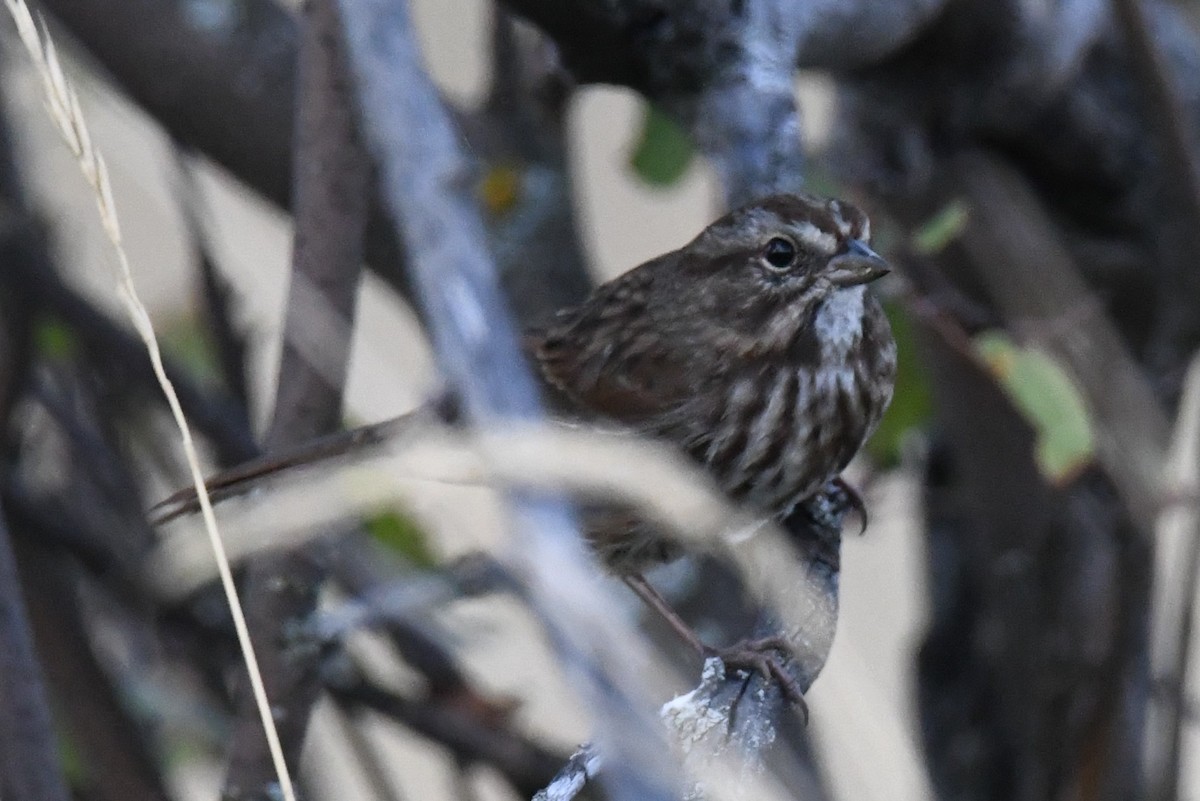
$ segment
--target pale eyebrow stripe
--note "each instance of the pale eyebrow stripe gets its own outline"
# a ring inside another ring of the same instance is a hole
[[[837,249],[837,239],[832,235],[822,230],[811,222],[801,221],[794,224],[793,228],[800,239],[809,246],[824,253],[831,254]]]

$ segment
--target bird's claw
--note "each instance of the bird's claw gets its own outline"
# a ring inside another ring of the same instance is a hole
[[[780,652],[784,655],[792,655],[791,647],[786,639],[776,636],[742,641],[732,646],[721,648],[706,647],[706,656],[714,656],[720,659],[728,669],[737,669],[757,672],[767,681],[777,682],[785,698],[798,708],[806,726],[809,718],[807,703],[804,698],[803,691],[796,679],[785,669],[784,664],[779,655],[772,652]]]

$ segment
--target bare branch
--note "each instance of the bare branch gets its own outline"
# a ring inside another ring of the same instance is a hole
[[[724,65],[722,47],[754,18],[768,16],[787,23],[793,60],[791,65],[830,69],[849,69],[880,61],[907,43],[946,4],[946,0],[906,0],[884,4],[861,0],[846,3],[835,0],[748,0],[736,3],[679,2],[668,4],[646,0],[572,0],[504,0],[508,6],[546,31],[559,45],[570,68],[582,82],[625,84],[654,98],[671,89],[696,88],[699,76],[714,76]]]
[[[339,426],[362,262],[370,172],[368,158],[356,131],[350,79],[341,41],[341,31],[334,0],[315,0],[307,4],[302,32],[295,165],[295,235],[292,272],[283,333],[284,340],[273,420],[265,442],[268,452],[333,431]],[[315,609],[325,569],[312,552],[268,554],[252,563],[246,577],[245,601],[253,638],[258,643],[265,682],[274,708],[284,752],[293,770],[298,763],[310,714],[320,690],[316,649],[288,634]],[[225,791],[226,798],[259,798],[276,778],[252,702],[246,698],[230,746],[230,764]]]
[[[454,704],[434,699],[410,699],[372,684],[356,675],[335,675],[345,671],[335,671],[326,677],[326,686],[336,700],[352,710],[367,709],[377,712],[447,747],[457,756],[469,762],[486,762],[500,770],[510,781],[522,797],[528,797],[547,784],[562,761],[561,757],[540,747],[503,725],[489,725]]]
[[[0,695],[0,794],[9,801],[67,801],[70,797],[60,765],[57,744],[43,677],[33,641],[7,525],[0,510],[0,680],[3,690]]]
[[[48,0],[40,3],[94,53],[111,75],[182,144],[204,153],[285,208],[291,192],[290,166],[296,83],[295,70],[299,41],[295,17],[270,0],[253,0],[235,5],[195,5],[157,0],[131,0],[117,4],[87,0]]]
[[[556,2],[552,0],[508,0],[508,5],[547,32],[559,45],[567,64],[581,81],[625,84],[641,92],[684,123],[701,149],[712,158],[723,181],[728,205],[737,205],[770,192],[796,189],[804,184],[800,123],[794,100],[794,76],[797,65],[848,68],[875,62],[902,46],[944,5],[945,0],[908,0],[898,3],[795,2],[791,0],[747,0],[735,3],[661,3],[642,0]]]
[[[1200,512],[1193,504],[1167,507],[1156,525],[1157,561],[1170,567],[1157,575],[1167,580],[1156,580],[1152,615],[1151,668],[1153,677],[1165,684],[1164,693],[1150,704],[1147,722],[1145,777],[1150,798],[1171,801],[1179,797],[1187,706],[1185,695],[1189,677],[1197,592],[1200,581]],[[1164,472],[1167,491],[1200,486],[1200,357],[1195,357],[1188,372]]]
[[[433,340],[447,377],[462,396],[468,420],[486,423],[538,418],[540,406],[534,384],[518,348],[487,249],[483,225],[467,194],[470,176],[449,119],[423,69],[404,4],[373,0],[340,3],[347,42],[356,77],[366,138],[379,166],[381,190],[400,238],[406,243],[415,285],[431,326]],[[569,674],[592,706],[599,728],[599,740],[611,759],[605,780],[615,799],[671,799],[670,765],[663,757],[660,733],[629,683],[629,665],[637,663],[636,635],[616,623],[565,505],[548,497],[517,496],[512,500],[514,534],[520,544],[510,551]]]
[[[350,79],[343,55],[336,10],[324,0],[307,3],[299,69],[300,84],[295,165],[293,269],[284,325],[284,342],[274,414],[266,445],[267,451],[329,433],[340,426],[343,395],[360,280],[370,172],[369,160],[357,132]],[[321,332],[319,347],[304,347],[314,330]]]
[[[78,572],[73,561],[63,558],[64,552],[43,539],[44,532],[32,525],[20,531],[13,529],[19,540],[14,543],[27,583],[30,613],[58,707],[74,747],[78,749],[88,783],[95,786],[103,798],[166,801],[170,798],[143,729],[136,717],[122,704],[122,696],[92,650],[86,617],[77,599]]]
[[[1134,522],[1148,534],[1160,506],[1159,475],[1167,441],[1167,420],[1148,382],[1093,297],[1035,197],[1022,181],[998,160],[975,153],[957,160],[958,173],[973,212],[963,240],[981,279],[1010,326],[1060,359],[1073,375],[1097,421],[1099,455],[1132,512]]]
[[[1200,260],[1200,158],[1197,154],[1197,130],[1194,116],[1180,96],[1177,77],[1164,51],[1167,43],[1156,41],[1164,20],[1152,17],[1143,0],[1113,0],[1115,15],[1121,26],[1132,70],[1140,85],[1142,105],[1150,122],[1147,127],[1163,165],[1160,185],[1156,187],[1164,232],[1160,258],[1163,263],[1160,290],[1162,309],[1155,333],[1155,359],[1165,363],[1173,352],[1189,348],[1200,330],[1195,313],[1195,299],[1200,292],[1195,266]]]
[[[497,7],[492,36],[492,87],[481,109],[458,115],[469,149],[484,171],[479,191],[501,282],[515,318],[525,327],[543,323],[560,309],[583,300],[591,288],[574,210],[573,172],[568,168],[566,110],[574,84],[559,61],[555,48],[542,34]]]
[[[538,791],[533,797],[533,801],[571,801],[576,798],[587,782],[593,780],[601,769],[602,759],[595,747],[590,744],[586,744],[575,752],[545,788]]]

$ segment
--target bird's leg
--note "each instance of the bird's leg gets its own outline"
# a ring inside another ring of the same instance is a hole
[[[863,534],[867,529],[869,521],[867,509],[864,501],[860,493],[854,486],[849,484],[840,474],[832,479],[832,483],[841,491],[846,495],[849,506],[859,515],[862,524],[859,534]]]
[[[663,618],[677,635],[703,658],[718,657],[727,668],[757,671],[768,681],[774,680],[778,682],[785,697],[799,707],[807,724],[808,712],[802,689],[794,677],[785,669],[778,652],[788,656],[792,653],[790,645],[784,637],[770,637],[744,640],[726,648],[716,648],[703,642],[692,627],[682,619],[665,598],[639,573],[624,575],[623,580],[638,597]]]
[[[693,628],[681,618],[666,599],[638,572],[622,576],[627,586],[653,610],[658,613],[681,639],[703,657],[708,656],[710,649],[699,637]]]

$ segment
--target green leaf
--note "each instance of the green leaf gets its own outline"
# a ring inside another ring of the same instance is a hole
[[[644,114],[641,133],[630,159],[630,165],[638,176],[648,184],[659,187],[667,187],[678,181],[686,171],[692,159],[694,148],[683,129],[653,105],[647,105]]]
[[[1039,349],[1019,346],[1001,332],[988,332],[975,337],[975,344],[978,352],[1024,417],[1034,428],[1037,434],[1036,461],[1044,477],[1054,484],[1061,484],[1070,480],[1093,460],[1095,453],[1095,436],[1090,417],[1082,395],[1070,377],[1050,355]]]
[[[34,341],[37,352],[44,358],[55,361],[69,361],[76,355],[78,344],[75,332],[56,318],[50,317],[42,317],[37,321],[34,331]]]
[[[89,778],[87,766],[73,737],[67,734],[59,724],[62,719],[56,710],[55,717],[55,729],[57,749],[60,767],[69,786],[74,787],[85,787]]]
[[[970,217],[967,204],[959,199],[952,200],[916,231],[912,235],[911,247],[914,252],[921,255],[930,256],[939,253],[961,234]]]
[[[431,568],[437,564],[437,560],[427,545],[424,531],[411,519],[395,510],[385,510],[365,520],[366,529],[378,542],[400,554],[416,567]]]
[[[884,307],[892,327],[898,350],[898,370],[892,402],[866,447],[873,460],[887,467],[899,462],[903,443],[912,432],[926,426],[932,415],[932,400],[928,379],[918,356],[914,330],[909,316],[899,303],[885,302]]]

